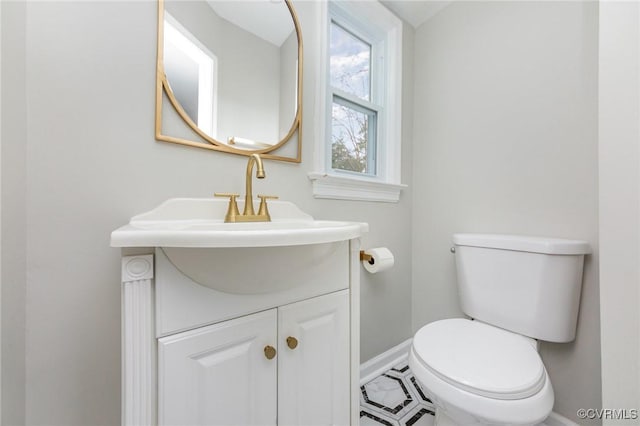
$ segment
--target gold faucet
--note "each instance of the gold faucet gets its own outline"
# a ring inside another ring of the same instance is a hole
[[[255,153],[250,156],[247,164],[246,173],[246,182],[245,203],[244,210],[242,216],[251,216],[255,215],[253,206],[252,183],[252,175],[253,165],[256,164],[257,166],[256,174],[256,178],[260,179],[264,179],[265,175],[262,159],[258,154]]]
[[[252,189],[252,173],[254,164],[257,164],[256,177],[259,179],[264,179],[265,175],[262,159],[256,152],[249,157],[246,172],[246,186],[245,203],[243,213],[240,215],[237,205],[236,198],[240,195],[236,193],[215,193],[215,197],[229,197],[229,202],[228,209],[225,218],[225,222],[267,222],[271,220],[268,210],[266,200],[271,199],[277,199],[277,196],[257,195],[261,199],[257,215],[254,211]]]

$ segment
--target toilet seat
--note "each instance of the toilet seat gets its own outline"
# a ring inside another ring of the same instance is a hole
[[[543,364],[535,347],[528,338],[476,321],[464,319],[448,319],[431,323],[425,326],[416,333],[413,343],[413,354],[420,365],[445,382],[462,390],[484,397],[500,400],[514,400],[527,398],[540,392],[545,385],[547,375]]]

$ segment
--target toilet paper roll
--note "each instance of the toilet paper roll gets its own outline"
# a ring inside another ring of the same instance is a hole
[[[388,248],[384,247],[379,247],[365,250],[366,253],[372,256],[371,260],[362,262],[364,267],[368,272],[373,273],[381,272],[390,268],[394,265],[394,256]]]

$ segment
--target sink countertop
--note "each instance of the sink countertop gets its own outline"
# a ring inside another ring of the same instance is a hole
[[[227,200],[200,198],[174,198],[166,201],[151,211],[133,217],[128,224],[114,231],[111,235],[111,247],[188,247],[192,248],[255,247],[289,246],[326,243],[357,238],[368,231],[368,224],[359,222],[315,220],[292,203],[278,200],[270,201],[268,205],[272,222],[230,223],[223,223],[228,204]],[[238,205],[241,210],[244,201],[238,200]]]

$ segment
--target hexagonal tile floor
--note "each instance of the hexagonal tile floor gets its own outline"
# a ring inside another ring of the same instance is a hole
[[[361,388],[361,397],[360,426],[367,426],[382,425],[389,426],[432,426],[434,421],[435,409],[432,403],[426,396],[405,361],[389,370],[365,384]]]

